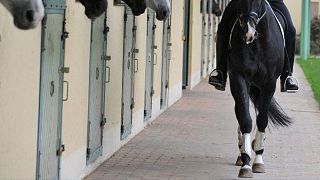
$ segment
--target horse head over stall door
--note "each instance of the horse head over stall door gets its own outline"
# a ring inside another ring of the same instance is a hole
[[[220,16],[222,15],[222,10],[220,8],[218,3],[217,3],[213,0],[212,3],[212,13],[219,17]]]
[[[75,0],[81,3],[85,8],[85,12],[86,16],[90,19],[94,19],[102,15],[106,10],[108,6],[108,1],[106,0]]]
[[[280,126],[287,127],[293,122],[284,112],[273,97],[276,89],[276,82],[280,75],[286,60],[284,36],[285,20],[280,14],[276,14],[266,0],[239,0],[238,11],[238,17],[232,28],[229,45],[230,46],[229,65],[230,84],[231,92],[235,102],[235,112],[239,125],[239,147],[241,155],[236,164],[242,166],[239,172],[239,177],[243,178],[252,177],[252,172],[259,173],[265,172],[262,156],[264,150],[265,130],[268,125],[268,119],[275,126]],[[256,109],[257,115],[256,119],[257,129],[255,139],[251,142],[252,121],[249,111],[249,98],[252,101]],[[252,150],[254,150],[256,155],[252,168],[250,164]]]
[[[171,12],[171,8],[170,5],[171,5],[169,0],[145,0],[146,2],[147,7],[151,8],[152,9],[156,12],[156,18],[159,20],[164,20],[168,18]]]
[[[133,14],[136,16],[138,16],[144,13],[146,8],[148,7],[152,9],[156,12],[156,16],[158,20],[164,20],[168,18],[171,12],[170,8],[170,4],[169,0],[123,0],[132,10]]]
[[[146,8],[148,7],[156,11],[158,21],[159,20],[164,20],[169,17],[170,13],[170,4],[169,0],[122,0],[132,9],[133,15],[138,16],[144,13]],[[108,4],[107,0],[76,0],[78,1],[83,5],[85,6],[85,13],[89,19],[94,19],[100,16],[107,8]]]
[[[38,24],[43,19],[44,15],[44,7],[42,1],[43,0],[0,0],[0,2],[12,15],[14,19],[14,23],[17,28],[25,30],[35,28]]]

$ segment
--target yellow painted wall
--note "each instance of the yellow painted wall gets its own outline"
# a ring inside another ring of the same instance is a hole
[[[37,131],[38,119],[39,85],[40,67],[40,30],[40,26],[34,30],[26,31],[17,30],[14,26],[12,17],[1,5],[0,8],[0,119],[1,123],[0,130],[0,179],[34,179],[36,170]]]
[[[113,6],[113,2],[109,2],[110,7],[107,12],[109,21],[108,22],[108,26],[110,27],[110,31],[108,35],[108,43],[107,54],[111,56],[112,60],[107,63],[111,70],[110,82],[106,86],[106,105],[107,123],[105,127],[105,131],[112,131],[113,137],[107,136],[103,137],[108,141],[112,141],[113,145],[119,146],[120,142],[121,113],[122,93],[122,80],[123,58],[123,46],[124,18],[123,20],[124,14],[124,7],[120,6]]]
[[[64,80],[69,82],[69,100],[63,103],[62,132],[62,143],[66,145],[66,150],[63,154],[62,159],[63,159],[81,147],[86,145],[87,141],[87,134],[88,108],[88,97],[89,75],[89,66],[90,42],[91,22],[85,16],[83,12],[84,10],[81,4],[71,1],[67,1],[66,28],[69,33],[69,37],[66,41],[65,60],[65,66],[70,68],[70,73],[65,74]],[[65,93],[66,91],[66,85],[65,87]]]
[[[296,28],[298,35],[301,31],[301,20],[302,4],[302,0],[284,0],[284,1],[288,8],[291,14],[293,21],[294,24]],[[319,2],[319,0],[311,0],[311,2]],[[320,12],[319,10],[319,14],[320,16]],[[319,6],[320,8],[320,3]]]
[[[172,3],[172,10],[173,8],[172,15],[171,36],[171,41],[172,45],[171,49],[170,70],[169,87],[169,91],[171,91],[174,86],[177,85],[181,84],[182,78],[182,73],[183,51],[183,32],[184,12],[182,7],[184,6],[184,1],[179,1],[173,0]],[[181,87],[182,89],[182,84]]]
[[[154,49],[154,53],[156,54],[154,58],[155,63],[154,68],[154,81],[153,86],[155,93],[153,97],[153,104],[154,104],[153,108],[153,112],[155,112],[155,113],[160,111],[160,104],[161,88],[161,84],[162,64],[162,49],[163,27],[163,21],[161,21],[155,20],[156,25],[155,34],[155,46],[157,46],[157,49]]]
[[[145,12],[144,14],[138,17],[136,17],[137,35],[136,48],[139,49],[139,53],[136,54],[136,59],[138,59],[138,67],[137,71],[138,70],[135,74],[135,104],[134,113],[138,111],[139,110],[144,108],[144,97],[145,77],[146,47],[146,42],[147,26],[146,28],[147,22],[147,15]]]
[[[297,31],[297,33],[300,33],[301,29],[301,9],[302,1],[300,0],[284,0],[285,3],[288,8],[291,15],[292,19]]]
[[[202,15],[200,12],[200,7],[201,3],[197,0],[191,0],[190,13],[191,14],[190,19],[190,44],[189,48],[190,54],[189,53],[190,62],[189,60],[190,68],[189,73],[191,73],[189,76],[190,83],[191,88],[197,84],[196,78],[197,79],[201,79],[200,75],[201,69],[201,50],[202,46],[201,42],[202,22]],[[193,77],[193,76],[197,76],[198,77]]]

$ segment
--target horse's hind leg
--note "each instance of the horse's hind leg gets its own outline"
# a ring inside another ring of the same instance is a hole
[[[263,91],[261,91],[256,88],[251,88],[251,93],[250,91],[251,97],[255,96],[253,99],[255,105],[258,110],[257,121],[257,126],[258,128],[256,132],[255,138],[252,144],[254,150],[256,155],[252,168],[254,173],[265,173],[265,169],[262,154],[263,156],[266,135],[265,134],[265,129],[267,128],[268,122],[268,109],[275,90],[275,82],[273,83],[269,83],[269,86],[263,88]]]
[[[239,75],[232,75],[231,73],[230,78],[230,84],[232,95],[235,101],[235,111],[242,135],[241,140],[242,144],[241,149],[241,159],[243,163],[241,168],[239,172],[239,177],[242,178],[248,178],[253,176],[252,173],[252,169],[250,164],[252,147],[251,146],[251,135],[250,135],[252,128],[252,120],[250,116],[249,109],[249,100],[248,87],[244,79]]]
[[[253,163],[252,169],[254,173],[265,173],[265,169],[262,155],[263,155],[264,148],[265,136],[265,132],[262,132],[258,130],[257,129],[255,138],[252,144],[253,148],[254,152],[255,150],[256,155],[255,159]]]
[[[259,109],[259,113],[257,117],[257,126],[258,128],[256,132],[255,138],[252,144],[254,150],[256,155],[255,159],[253,163],[253,168],[252,168],[254,173],[265,173],[265,169],[262,155],[263,155],[264,150],[265,138],[266,138],[265,131],[266,128],[268,123],[267,108],[268,107],[262,108],[266,105],[262,105]]]

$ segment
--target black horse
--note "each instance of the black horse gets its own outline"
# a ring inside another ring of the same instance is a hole
[[[86,16],[90,19],[94,19],[102,15],[106,10],[108,6],[108,1],[106,0],[76,0],[79,1],[85,8],[85,12]],[[124,4],[125,3],[131,8],[134,15],[138,16],[144,13],[146,9],[146,4],[145,0],[123,0]]]
[[[102,15],[106,10],[108,6],[108,1],[106,0],[76,0],[79,1],[85,8],[85,12],[86,16],[90,19],[94,19]],[[146,9],[146,4],[145,0],[123,0],[124,4],[125,3],[131,8],[134,15],[138,16],[144,13]]]
[[[222,10],[220,8],[218,3],[214,0],[212,2],[212,13],[219,17],[220,16],[222,15]]]
[[[265,172],[262,156],[264,150],[265,130],[268,125],[268,119],[275,126],[281,126],[285,127],[290,125],[292,121],[284,112],[273,97],[276,89],[276,82],[282,71],[286,60],[284,36],[285,20],[281,15],[274,12],[266,0],[239,0],[238,11],[238,19],[234,23],[230,37],[229,71],[231,92],[235,102],[235,112],[239,125],[239,147],[241,155],[241,161],[238,157],[238,165],[242,166],[239,173],[239,178],[253,177],[252,172],[259,173]],[[257,113],[257,130],[255,138],[251,143],[252,120],[249,111],[249,98],[254,103]],[[256,156],[252,168],[250,164],[252,148],[255,152]]]
[[[170,14],[171,13],[169,0],[121,0],[130,7],[132,11],[135,16],[138,16],[144,13],[147,7],[151,8],[152,9],[156,12],[156,16],[158,20],[163,20],[167,19]],[[90,19],[94,19],[102,15],[106,10],[108,6],[108,1],[106,0],[75,0],[80,2],[85,8],[85,12],[86,16]]]
[[[106,10],[108,6],[108,1],[106,0],[75,0],[81,3],[85,8],[85,12],[86,16],[90,19],[94,19],[102,15]]]

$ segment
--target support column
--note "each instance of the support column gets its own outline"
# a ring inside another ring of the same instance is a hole
[[[300,55],[302,60],[307,60],[307,59],[310,55],[310,40],[311,22],[310,7],[311,5],[310,0],[302,0],[302,4],[301,23],[301,31],[300,50]]]

